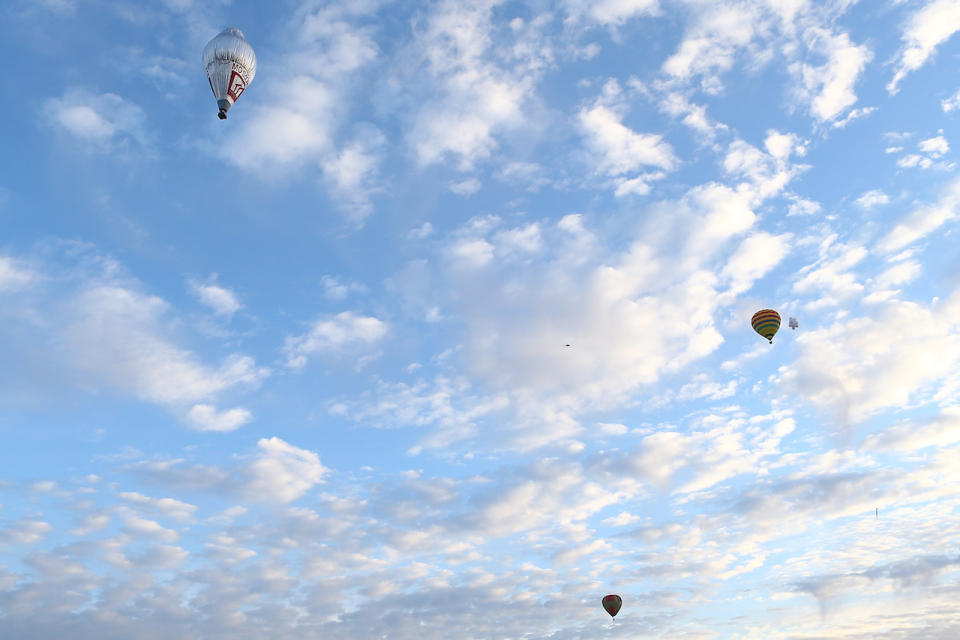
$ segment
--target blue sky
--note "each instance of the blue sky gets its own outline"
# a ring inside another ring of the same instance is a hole
[[[960,257],[956,251],[960,182],[954,151],[960,107],[960,0],[737,0],[251,2],[14,0],[0,8],[0,111],[4,124],[0,186],[0,636],[32,638],[324,638],[585,640],[598,638],[945,639],[960,636],[960,513]],[[258,54],[258,75],[222,122],[199,63],[204,44],[225,26],[240,27]],[[779,310],[785,321],[772,346],[750,330],[750,315],[767,306]],[[614,626],[599,605],[605,593],[620,593],[625,604]]]

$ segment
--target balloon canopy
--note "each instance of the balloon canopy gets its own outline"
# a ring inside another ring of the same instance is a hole
[[[611,594],[603,597],[602,602],[602,606],[611,617],[615,617],[621,608],[622,604],[622,600],[620,596],[615,594]]]
[[[253,48],[246,41],[242,32],[237,28],[229,27],[214,37],[205,47],[202,56],[204,68],[219,109],[218,118],[226,119],[228,110],[252,81],[256,73],[257,61]]]
[[[772,340],[779,328],[781,321],[781,317],[777,311],[770,309],[766,309],[758,311],[754,314],[751,320],[751,324],[754,330],[772,344]]]

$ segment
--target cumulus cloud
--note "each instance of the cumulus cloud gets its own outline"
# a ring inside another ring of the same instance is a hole
[[[652,167],[667,170],[673,169],[677,161],[671,146],[660,135],[634,132],[622,123],[622,104],[619,100],[620,89],[614,80],[605,86],[604,95],[593,105],[580,110],[578,118],[587,146],[594,158],[596,173],[616,177],[634,173],[646,167]]]
[[[165,336],[163,318],[169,311],[169,304],[157,296],[147,295],[126,287],[111,285],[97,285],[79,292],[72,302],[70,319],[63,333],[64,354],[75,369],[86,376],[84,386],[95,380],[158,404],[175,405],[204,399],[236,385],[256,385],[267,375],[266,370],[257,367],[251,357],[235,354],[229,357],[217,369],[202,364],[194,354],[177,346]]]
[[[897,57],[895,74],[887,86],[888,91],[893,94],[898,92],[900,83],[909,73],[922,67],[934,54],[937,48],[953,36],[960,28],[960,2],[956,0],[931,0],[908,17],[901,36],[903,43]]]
[[[944,187],[939,198],[936,203],[920,206],[905,216],[886,234],[878,241],[878,247],[881,251],[889,253],[900,250],[928,235],[956,217],[958,208],[960,204],[960,179],[956,179]]]
[[[260,439],[257,444],[260,453],[247,469],[247,484],[244,489],[247,496],[258,501],[285,503],[293,501],[301,497],[314,486],[323,481],[330,470],[323,466],[317,453],[296,447],[276,437]]]
[[[98,94],[83,88],[74,87],[67,90],[62,97],[49,99],[45,102],[42,112],[44,120],[55,125],[91,150],[105,152],[128,147],[134,144],[140,147],[147,146],[148,142],[145,113],[138,105],[118,95],[111,93]]]
[[[229,289],[220,286],[212,282],[208,284],[204,284],[200,282],[191,280],[189,284],[191,291],[198,299],[203,304],[213,310],[215,314],[229,317],[238,311],[243,308],[235,293]]]
[[[947,407],[939,414],[924,422],[917,422],[911,421],[890,428],[884,431],[867,437],[863,442],[863,446],[868,449],[887,451],[913,451],[933,447],[947,447],[960,441],[960,410],[956,407]]]
[[[253,417],[250,411],[239,407],[221,411],[217,410],[215,406],[207,404],[197,404],[192,407],[187,414],[187,421],[197,429],[201,431],[229,432],[235,430],[251,421]]]
[[[18,261],[6,256],[0,256],[0,293],[21,290],[37,280],[38,274],[32,271],[23,265]]]
[[[888,204],[890,200],[889,196],[881,190],[876,189],[865,192],[858,197],[855,202],[858,206],[864,209],[870,209],[882,205]]]
[[[383,321],[375,317],[358,315],[353,312],[347,311],[317,320],[309,332],[299,336],[288,337],[285,342],[284,349],[287,360],[287,366],[294,368],[303,367],[311,355],[337,353],[347,349],[367,349],[380,341],[388,332],[388,325]]]
[[[167,300],[148,293],[115,262],[92,253],[81,252],[71,259],[72,271],[63,272],[53,268],[27,271],[16,263],[6,270],[7,282],[37,284],[28,293],[18,291],[11,294],[21,296],[17,305],[8,307],[8,317],[20,331],[29,336],[33,348],[30,354],[22,354],[14,348],[7,356],[13,362],[22,357],[49,367],[56,372],[56,379],[92,392],[115,391],[166,407],[179,416],[184,416],[191,405],[208,402],[227,390],[256,387],[269,374],[268,370],[257,366],[252,357],[237,353],[229,354],[218,364],[207,364],[194,352],[181,346],[182,336],[178,335],[176,314]],[[11,263],[0,262],[0,268]]]
[[[305,2],[292,20],[290,49],[277,66],[282,72],[271,79],[264,77],[266,102],[255,102],[252,94],[244,103],[247,114],[237,129],[220,145],[223,160],[261,177],[277,179],[296,170],[320,171],[334,196],[354,222],[360,222],[371,210],[371,198],[377,189],[377,179],[385,136],[369,122],[351,131],[343,131],[351,89],[350,79],[378,58],[379,50],[369,27],[362,24],[365,15],[377,9],[365,3],[331,4],[317,8]]]
[[[527,46],[522,61],[501,60],[496,53],[491,15],[497,3],[488,0],[471,5],[445,0],[436,4],[425,18],[425,25],[412,46],[422,62],[422,68],[436,84],[436,90],[430,91],[417,110],[407,139],[421,164],[439,163],[448,157],[455,158],[460,169],[469,169],[476,163],[489,157],[499,145],[498,136],[505,132],[516,131],[527,121],[526,110],[539,74],[538,48]],[[523,40],[526,30],[520,29],[512,37]],[[505,44],[504,51],[516,51]]]
[[[600,0],[593,2],[582,0],[566,0],[565,5],[570,19],[577,20],[585,19],[598,24],[614,26],[620,25],[630,19],[650,15],[656,15],[659,11],[659,0]]]
[[[907,408],[937,389],[937,381],[944,379],[955,369],[960,358],[960,337],[949,315],[956,305],[956,300],[944,301],[932,306],[903,301],[892,300],[881,305],[871,317],[847,317],[823,328],[805,332],[801,356],[781,377],[781,382],[815,405],[827,411],[841,426],[850,427],[883,410]],[[848,329],[856,325],[856,332]]]
[[[811,114],[819,121],[829,121],[836,118],[857,101],[853,88],[866,65],[872,58],[872,54],[866,45],[855,45],[846,33],[832,33],[825,30],[811,28],[806,33],[810,49],[819,52],[828,59],[822,66],[801,65],[801,74],[805,95],[809,101]]]
[[[763,232],[759,232],[745,239],[723,269],[722,275],[731,281],[731,293],[739,293],[747,290],[758,279],[764,275],[782,260],[788,252],[790,236],[786,234],[776,236]]]

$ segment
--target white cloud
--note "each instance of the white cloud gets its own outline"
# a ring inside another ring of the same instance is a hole
[[[324,160],[322,164],[325,177],[339,195],[340,200],[348,206],[354,221],[360,221],[372,211],[371,197],[376,188],[374,183],[378,173],[378,168],[384,154],[386,139],[381,132],[371,127],[365,127],[355,139],[347,143]]]
[[[97,285],[80,292],[72,302],[70,316],[62,337],[64,344],[63,354],[75,369],[85,377],[77,382],[83,386],[96,382],[129,392],[146,400],[166,405],[177,405],[208,398],[235,385],[257,385],[269,372],[257,367],[251,357],[235,354],[227,358],[217,370],[199,362],[194,354],[177,346],[165,336],[164,316],[168,313],[169,305],[162,299],[119,286]]]
[[[923,140],[918,143],[918,148],[923,152],[935,158],[946,154],[949,150],[949,145],[947,141],[941,134],[932,138]]]
[[[210,308],[218,315],[231,316],[238,311],[243,308],[236,295],[233,291],[215,284],[205,284],[195,281],[190,281],[191,292],[196,296],[201,303]]]
[[[381,320],[371,316],[360,316],[352,312],[348,311],[317,320],[308,333],[298,336],[288,337],[285,342],[284,349],[288,367],[299,368],[305,365],[309,356],[326,353],[336,353],[345,349],[364,348],[374,345],[384,337],[388,330],[388,325]]]
[[[598,24],[617,26],[632,18],[659,13],[659,0],[565,0],[565,6],[571,19],[587,19]]]
[[[718,75],[732,67],[736,53],[748,45],[765,28],[761,23],[761,9],[744,4],[719,4],[707,3],[699,6],[693,26],[688,28],[677,51],[663,63],[662,70],[670,77],[687,80],[699,75],[703,76],[704,89],[713,94],[719,90]]]
[[[478,161],[489,158],[498,145],[497,134],[516,130],[526,122],[525,105],[532,95],[537,69],[497,64],[491,31],[491,11],[497,3],[489,0],[468,5],[450,0],[446,0],[433,6],[424,29],[418,35],[415,46],[425,63],[426,71],[438,88],[422,102],[414,118],[408,138],[421,164],[438,163],[448,156],[457,157],[460,169],[469,169]],[[526,57],[537,57],[535,48]]]
[[[471,178],[460,182],[450,183],[450,190],[459,195],[471,195],[479,191],[482,187],[482,183],[476,178]]]
[[[277,61],[278,74],[256,78],[258,82],[235,108],[244,111],[241,122],[219,146],[224,160],[261,178],[284,179],[294,170],[321,171],[335,198],[346,210],[353,222],[360,222],[371,210],[370,198],[377,188],[375,183],[386,137],[370,124],[359,126],[352,136],[344,139],[340,130],[348,117],[352,77],[377,59],[378,49],[370,28],[363,24],[364,13],[376,10],[370,3],[355,3],[351,6],[334,3],[319,7],[304,2],[291,28],[291,46],[288,54]]]
[[[876,111],[878,107],[869,107],[857,108],[850,110],[846,116],[833,122],[832,127],[837,128],[843,128],[855,120],[862,118]]]
[[[957,300],[929,307],[909,302],[893,301],[883,304],[869,317],[846,317],[825,328],[805,331],[802,356],[782,374],[781,383],[789,385],[813,404],[826,410],[843,426],[849,427],[885,409],[905,409],[919,400],[919,396],[955,370],[960,360],[960,336],[955,331],[953,321],[942,320],[956,308]]]
[[[902,218],[878,243],[878,249],[888,253],[897,251],[921,239],[956,217],[958,208],[960,204],[960,179],[956,179],[944,188],[937,203],[919,207]]]
[[[899,89],[898,85],[907,74],[922,67],[935,52],[938,46],[950,39],[960,28],[960,0],[931,0],[910,16],[906,23],[901,37],[903,44],[899,52],[894,76],[887,86],[888,92],[895,94]]]
[[[864,209],[871,209],[877,206],[888,204],[890,200],[889,196],[881,190],[875,189],[863,193],[856,199],[855,204]]]
[[[324,289],[324,295],[333,300],[342,300],[348,297],[352,293],[363,293],[367,291],[367,287],[364,285],[355,281],[343,282],[337,277],[326,274],[321,279],[321,283]]]
[[[285,503],[293,501],[301,497],[314,486],[322,482],[329,470],[321,464],[318,453],[296,447],[276,437],[260,439],[257,445],[261,452],[247,469],[248,481],[244,491],[250,499],[259,501]]]
[[[228,432],[233,431],[250,422],[253,418],[251,412],[241,407],[233,408],[228,410],[218,411],[215,406],[207,404],[197,404],[192,407],[187,415],[187,421],[199,431]]]
[[[941,101],[941,106],[944,112],[947,113],[960,109],[960,89],[958,91],[948,98]]]
[[[44,119],[55,124],[91,149],[105,152],[128,146],[131,141],[142,147],[149,143],[145,125],[146,115],[139,106],[113,93],[97,94],[81,88],[74,87],[67,90],[62,97],[49,99],[44,104],[42,112]]]
[[[147,537],[156,539],[165,542],[175,542],[179,540],[179,534],[175,531],[164,527],[155,521],[147,519],[135,517],[128,517],[124,523],[124,531],[136,537]]]
[[[810,28],[806,33],[809,49],[822,53],[828,60],[818,68],[804,63],[801,68],[801,74],[805,95],[810,104],[811,113],[819,121],[832,121],[857,101],[853,88],[866,65],[872,58],[872,54],[866,45],[856,45],[851,42],[848,34],[844,33],[837,34],[821,29]]]
[[[617,107],[604,104],[605,98],[601,98],[597,103],[590,107],[581,109],[578,115],[578,120],[585,137],[588,149],[592,152],[596,164],[595,171],[600,174],[614,177],[635,172],[647,167],[655,167],[668,170],[673,169],[677,162],[672,147],[658,134],[637,133],[621,123],[622,115]],[[605,93],[619,94],[619,88],[608,84]]]
[[[53,528],[49,523],[36,519],[26,518],[5,526],[0,531],[0,543],[13,544],[22,544],[26,545],[35,544],[44,539]]]
[[[763,232],[759,232],[745,239],[723,269],[722,275],[730,280],[730,293],[740,293],[749,289],[755,281],[767,273],[783,259],[789,251],[790,234],[776,236]]]
[[[868,255],[866,248],[860,245],[838,242],[836,235],[831,235],[821,241],[819,249],[820,255],[816,262],[801,269],[792,286],[793,293],[807,296],[812,301],[806,304],[808,310],[820,309],[838,305],[842,302],[863,292],[864,286],[852,269]]]
[[[20,290],[26,287],[38,279],[38,275],[21,264],[20,262],[8,257],[0,256],[0,293]]]
[[[135,492],[120,492],[119,497],[126,502],[138,505],[144,508],[148,508],[161,514],[179,521],[188,521],[192,520],[198,508],[196,505],[191,504],[172,498],[154,498]]]
[[[947,407],[938,415],[925,422],[908,422],[895,426],[866,438],[863,443],[863,448],[884,451],[912,451],[932,447],[947,447],[960,442],[960,410],[956,407]]]

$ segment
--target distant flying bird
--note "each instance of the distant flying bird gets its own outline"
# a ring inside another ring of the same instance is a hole
[[[572,344],[566,344],[563,346],[568,347],[572,346],[570,345]]]

